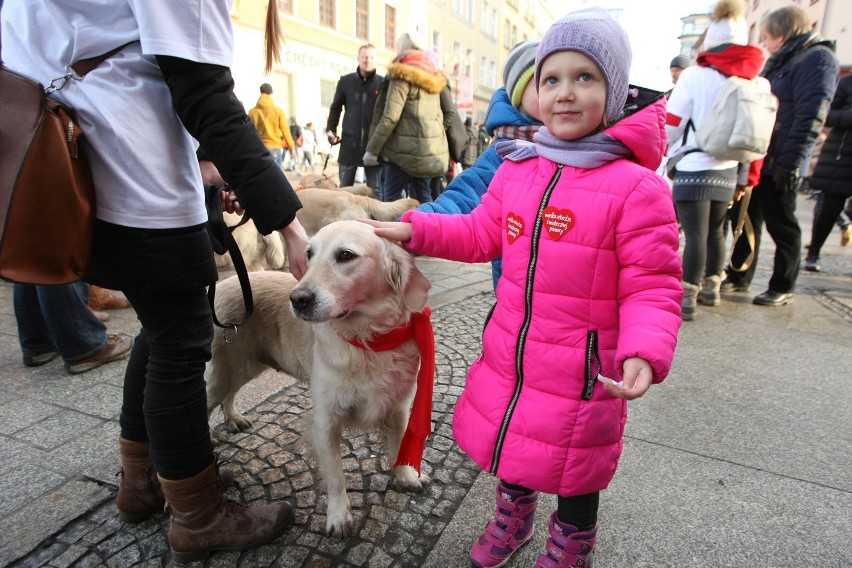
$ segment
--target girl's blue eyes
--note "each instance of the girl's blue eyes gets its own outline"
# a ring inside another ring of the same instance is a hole
[[[582,82],[588,82],[594,80],[593,74],[587,73],[582,73],[577,77],[577,81]],[[553,85],[557,84],[559,80],[555,77],[546,77],[545,82],[549,85]]]

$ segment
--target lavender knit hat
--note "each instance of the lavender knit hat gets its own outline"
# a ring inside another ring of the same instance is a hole
[[[592,59],[603,73],[607,84],[607,96],[605,108],[605,121],[609,124],[613,123],[621,113],[628,94],[629,74],[632,57],[632,52],[627,34],[619,24],[600,8],[586,8],[570,13],[553,24],[547,31],[541,41],[536,55],[535,84],[539,88],[541,65],[550,54],[561,51],[577,51]]]

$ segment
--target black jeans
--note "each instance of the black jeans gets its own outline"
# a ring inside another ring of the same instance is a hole
[[[769,290],[782,293],[792,292],[795,288],[801,261],[801,230],[795,215],[797,191],[779,192],[771,178],[762,177],[758,185],[754,188],[748,208],[748,213],[755,229],[755,256],[751,265],[743,272],[737,272],[728,267],[728,279],[738,285],[751,285],[758,259],[758,253],[761,241],[762,225],[766,223],[766,228],[776,245],[773,270],[768,286]],[[732,260],[739,267],[749,254],[748,245],[744,239],[740,239],[732,254]],[[736,206],[731,213],[732,218],[736,218]]]
[[[121,436],[132,441],[150,442],[151,455],[158,473],[168,479],[184,479],[200,472],[212,463],[213,455],[209,432],[204,371],[211,354],[213,327],[211,314],[206,295],[206,286],[218,278],[209,239],[203,225],[182,229],[154,230],[123,227],[99,221],[96,226],[95,239],[87,280],[105,287],[123,291],[132,304],[142,325],[126,369],[120,418]]]
[[[728,208],[726,202],[703,200],[701,201],[680,201],[676,203],[679,218],[685,234],[685,245],[683,255],[683,280],[692,284],[700,285],[704,276],[721,275],[725,262],[725,241],[724,224]]]

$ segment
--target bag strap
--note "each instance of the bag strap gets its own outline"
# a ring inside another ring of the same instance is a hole
[[[222,328],[231,328],[235,330],[249,321],[253,314],[254,309],[252,292],[247,269],[238,245],[232,234],[234,230],[248,222],[251,218],[247,213],[243,214],[240,222],[232,226],[226,226],[221,208],[220,192],[229,186],[217,187],[211,184],[205,186],[205,201],[208,212],[208,232],[215,252],[222,254],[226,251],[230,253],[232,261],[240,283],[245,309],[242,319],[238,322],[220,322],[215,313],[215,281],[208,288],[208,299],[214,324]]]
[[[128,42],[104,54],[90,58],[85,59],[75,62],[69,66],[78,76],[82,77],[94,69],[107,59],[119,52],[132,42]]]
[[[738,214],[733,229],[733,236],[732,251],[733,251],[739,238],[745,233],[750,252],[748,256],[739,267],[735,266],[733,262],[733,252],[728,265],[736,272],[743,272],[747,270],[753,261],[756,253],[755,248],[755,233],[753,224],[748,215],[748,206],[750,202],[752,193],[752,188],[747,186],[745,192],[740,201]]]

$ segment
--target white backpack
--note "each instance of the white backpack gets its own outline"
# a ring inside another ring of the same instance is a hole
[[[740,162],[751,162],[766,155],[773,130],[778,106],[777,98],[771,93],[770,82],[761,76],[751,80],[733,76],[729,76],[723,83],[704,122],[696,132],[695,140],[702,151],[720,160],[734,160]]]

